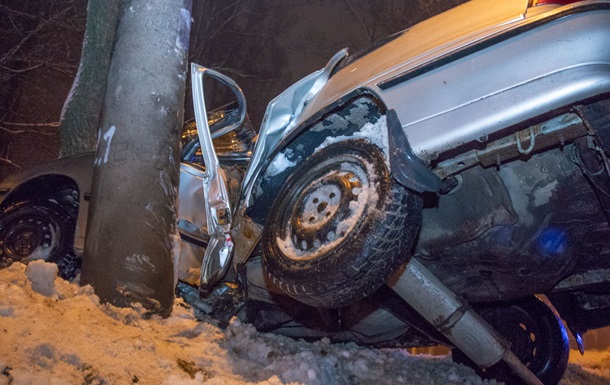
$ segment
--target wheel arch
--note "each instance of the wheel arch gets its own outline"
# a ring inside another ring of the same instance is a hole
[[[74,237],[75,249],[78,253],[82,252],[86,227],[86,211],[88,207],[83,189],[75,179],[69,176],[61,174],[43,174],[31,178],[21,182],[8,192],[8,193],[0,203],[0,212],[1,212],[20,202],[27,201],[44,201],[51,200],[55,201],[63,207],[75,220],[75,232]]]
[[[290,169],[325,145],[335,142],[349,139],[358,134],[366,123],[376,122],[383,116],[387,117],[386,125],[387,130],[380,140],[362,132],[359,136],[379,145],[385,151],[389,170],[398,183],[418,193],[430,192],[438,193],[441,181],[429,168],[426,164],[413,153],[395,111],[388,109],[382,98],[369,88],[362,88],[351,93],[331,104],[303,123],[282,140],[269,157],[253,189],[253,199],[247,214],[258,223],[263,224],[267,213],[279,190],[291,174]]]
[[[36,189],[40,190],[36,196],[42,199],[54,199],[53,195],[60,191],[62,185],[70,187],[76,192],[73,202],[69,203],[75,210],[71,213],[77,219],[74,237],[74,245],[77,255],[82,254],[85,238],[89,201],[95,154],[90,152],[56,160],[48,163],[33,167],[22,172],[11,175],[0,184],[0,210],[4,210],[11,204],[28,197],[28,193],[36,193]]]
[[[263,224],[273,202],[279,191],[290,175],[293,167],[313,154],[327,140],[335,140],[348,139],[366,123],[373,118],[375,122],[388,111],[381,99],[374,93],[369,88],[354,91],[323,109],[310,118],[303,122],[284,139],[279,144],[265,161],[266,163],[255,183],[252,195],[252,202],[248,209],[247,213],[256,223]]]
[[[72,188],[80,195],[80,190],[78,185],[75,180],[65,175],[55,174],[48,174],[35,177],[22,182],[10,191],[0,204],[0,210],[22,200],[37,200],[52,199],[65,188]]]

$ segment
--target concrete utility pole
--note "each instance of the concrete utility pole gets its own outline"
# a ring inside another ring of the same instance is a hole
[[[191,16],[191,0],[130,0],[124,2],[116,34],[98,140],[81,282],[92,285],[100,298],[117,306],[130,306],[134,303],[141,303],[150,313],[167,316],[171,313],[174,295],[174,269],[172,249],[178,240],[176,227],[177,213],[177,189],[179,178],[179,136],[182,123]]]

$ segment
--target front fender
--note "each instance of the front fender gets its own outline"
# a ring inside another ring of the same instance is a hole
[[[367,92],[359,95],[355,94],[351,100],[339,101],[333,105],[335,109],[328,112],[322,111],[313,119],[295,128],[273,148],[269,148],[267,158],[261,160],[257,166],[260,170],[256,178],[252,183],[251,192],[245,214],[260,225],[264,225],[271,206],[278,192],[285,183],[299,163],[313,154],[318,149],[334,141],[344,140],[356,135],[377,141],[378,146],[385,149],[387,155],[387,132],[382,126],[376,127],[366,126],[366,132],[362,131],[363,127],[368,123],[374,124],[380,120],[385,114],[384,106],[379,104],[375,97]]]
[[[334,55],[323,69],[317,71],[300,80],[284,91],[270,102],[267,107],[259,133],[257,144],[251,158],[251,162],[244,179],[241,197],[243,202],[246,207],[250,205],[250,198],[254,185],[271,154],[278,148],[278,144],[289,136],[295,130],[298,119],[305,107],[310,101],[324,86],[328,81],[333,71],[337,66],[347,55],[347,50],[343,49]]]
[[[53,190],[53,183],[46,183],[51,180],[69,180],[78,188],[79,196],[79,207],[75,235],[75,249],[78,253],[82,252],[84,245],[92,175],[93,171],[94,152],[64,158],[17,173],[10,176],[0,184],[0,211],[11,204],[23,199],[31,199],[32,195],[39,195],[45,199],[45,192]]]

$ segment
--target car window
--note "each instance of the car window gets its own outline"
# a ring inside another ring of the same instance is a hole
[[[198,142],[196,144],[195,151],[191,154],[189,159],[188,160],[189,162],[198,164],[203,165],[204,165],[203,154]]]

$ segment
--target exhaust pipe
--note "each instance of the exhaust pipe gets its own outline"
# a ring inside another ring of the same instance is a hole
[[[507,363],[516,374],[528,385],[544,385],[510,350],[510,344],[501,336],[472,309],[465,300],[459,297],[443,284],[415,258],[411,258],[402,271],[392,279],[389,285],[393,290],[449,340],[481,368],[489,367],[503,360]]]

